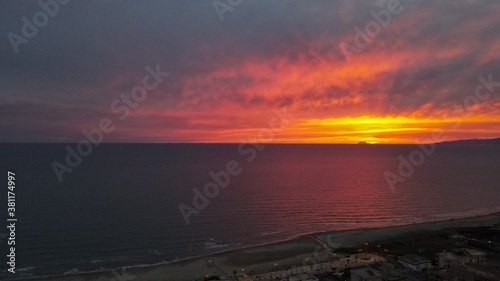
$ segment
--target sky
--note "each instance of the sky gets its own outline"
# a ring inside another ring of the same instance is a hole
[[[77,142],[87,137],[81,131],[101,130],[102,120],[114,129],[103,133],[103,142],[207,142],[238,143],[252,140],[281,143],[409,143],[432,142],[434,132],[441,132],[442,140],[500,137],[500,3],[495,0],[400,0],[332,0],[290,1],[264,0],[146,0],[140,1],[110,0],[42,0],[46,10],[36,1],[0,1],[0,105],[0,142]],[[278,130],[271,124],[281,122]],[[150,83],[146,91],[144,81]],[[122,97],[129,97],[127,104]]]

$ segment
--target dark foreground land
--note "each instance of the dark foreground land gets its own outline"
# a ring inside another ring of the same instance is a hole
[[[473,248],[487,253],[489,261],[494,263],[500,259],[500,212],[484,216],[373,229],[363,229],[322,233],[280,243],[255,247],[223,253],[207,257],[202,257],[175,263],[147,267],[118,269],[103,272],[70,276],[54,276],[47,278],[40,278],[31,280],[107,281],[114,280],[154,281],[163,280],[173,281],[202,280],[211,276],[232,276],[237,272],[252,276],[256,276],[269,272],[289,269],[326,262],[339,261],[343,258],[347,260],[350,255],[369,253],[380,257],[389,262],[397,263],[398,256],[413,254],[430,260],[435,268],[438,267],[436,255],[441,252],[461,248]],[[337,280],[330,275],[321,277],[324,280]]]

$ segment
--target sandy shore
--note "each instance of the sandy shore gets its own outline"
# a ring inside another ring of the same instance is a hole
[[[64,276],[41,279],[30,279],[32,280],[107,281],[127,280],[142,281],[177,280],[182,281],[203,280],[204,276],[230,274],[234,271],[249,273],[260,273],[272,271],[277,266],[302,265],[305,259],[313,256],[315,250],[321,249],[326,245],[322,241],[335,248],[342,247],[355,247],[367,242],[391,238],[409,232],[431,230],[439,230],[449,228],[482,226],[500,223],[500,213],[490,214],[490,215],[467,218],[390,227],[341,231],[322,233],[285,242],[233,251],[206,257],[202,257],[176,263],[140,268],[129,268],[124,271],[117,269],[114,273],[106,272],[87,274],[75,276]],[[207,260],[212,260],[214,265],[208,265]]]
[[[439,230],[449,228],[485,226],[500,223],[500,212],[488,215],[457,219],[453,219],[442,221],[428,222],[415,224],[378,228],[343,231],[331,232],[314,235],[335,248],[342,247],[355,247],[360,245],[365,242],[373,241],[391,238],[405,233],[417,231],[430,230]]]

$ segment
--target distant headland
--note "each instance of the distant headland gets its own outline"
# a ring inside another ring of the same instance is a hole
[[[500,144],[500,138],[496,138],[492,139],[470,139],[462,140],[450,141],[440,142],[436,144],[464,144],[479,145],[483,145]]]

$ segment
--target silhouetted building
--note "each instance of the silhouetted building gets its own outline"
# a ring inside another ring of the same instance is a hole
[[[444,251],[441,253],[437,254],[438,267],[443,268],[448,268],[451,266],[456,266],[463,265],[467,263],[479,264],[485,262],[486,260],[487,253],[474,249],[458,249],[460,250],[449,251],[451,252]]]
[[[414,271],[420,272],[424,270],[432,268],[432,266],[431,261],[425,258],[415,255],[406,255],[404,256],[398,257],[398,262],[402,264],[404,266]]]

